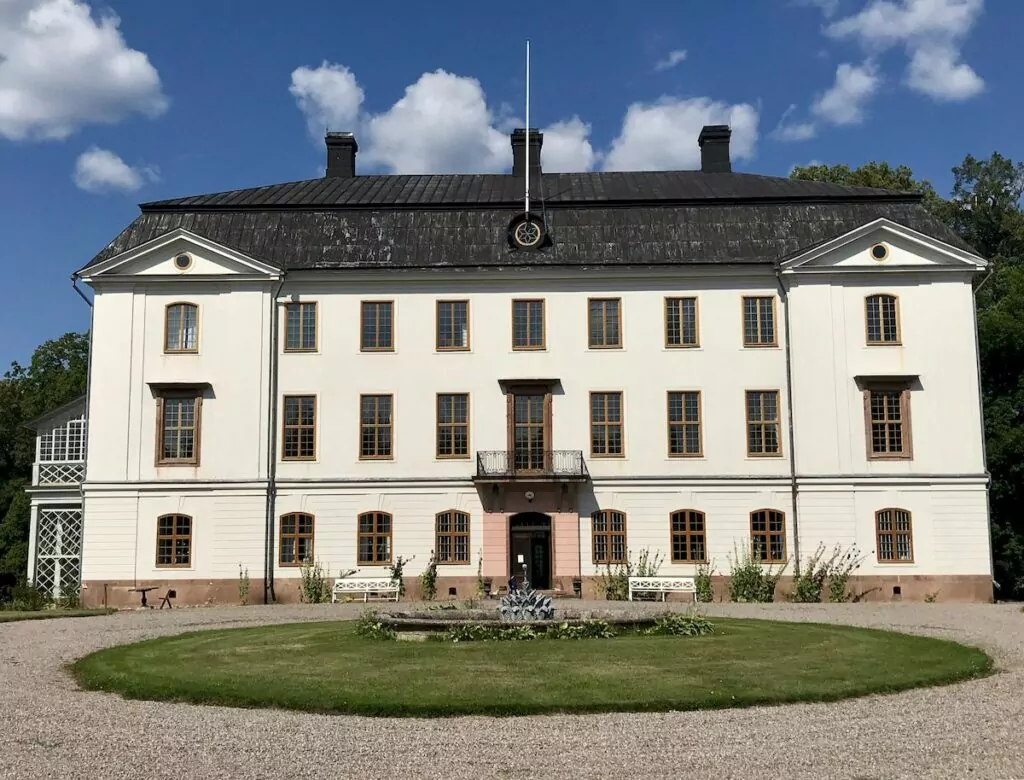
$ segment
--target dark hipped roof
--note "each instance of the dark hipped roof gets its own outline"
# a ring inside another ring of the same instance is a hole
[[[916,194],[738,173],[668,172],[543,174],[543,199],[534,196],[530,210],[542,214],[554,245],[542,252],[515,252],[508,249],[506,233],[510,221],[522,211],[522,180],[508,175],[377,175],[321,179],[141,204],[142,214],[88,264],[92,266],[181,227],[268,264],[287,269],[432,268],[500,266],[693,264],[698,263],[771,263],[848,232],[880,216],[970,251],[954,233],[922,207]]]

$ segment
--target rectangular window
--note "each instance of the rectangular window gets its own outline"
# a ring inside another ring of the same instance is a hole
[[[364,301],[361,305],[361,351],[392,351],[394,347],[393,301]]]
[[[186,392],[163,393],[157,400],[157,413],[158,417],[156,465],[198,465],[200,448],[200,425],[202,396],[198,391]]]
[[[282,447],[283,445],[283,460],[310,460],[316,458],[316,397],[311,395],[284,397]]]
[[[361,395],[360,400],[360,459],[388,459],[392,457],[392,438],[393,432],[392,395]]]
[[[591,457],[615,457],[623,455],[623,425],[622,392],[592,392],[590,396],[591,406]]]
[[[910,393],[909,389],[870,389],[865,391],[868,438],[868,459],[910,459],[912,455],[911,448],[909,415]]]
[[[436,450],[438,458],[463,458],[469,456],[469,394],[438,394],[437,399],[437,446]]]
[[[775,326],[775,297],[743,297],[743,340],[744,346],[777,346]]]
[[[706,560],[705,515],[701,512],[692,510],[680,510],[670,514],[672,563],[687,563],[702,562]]]
[[[701,417],[701,394],[697,391],[668,392],[668,429],[669,455],[673,457],[696,456],[702,455]]]
[[[588,320],[589,348],[621,348],[621,299],[588,299]]]
[[[512,304],[513,308],[513,350],[539,350],[545,348],[545,309],[543,300],[514,300]]]
[[[198,333],[197,329],[198,311],[198,306],[190,303],[175,303],[167,306],[165,312],[165,342],[164,351],[168,353],[193,353],[198,351]]]
[[[293,302],[285,305],[285,338],[284,351],[289,352],[308,352],[317,350],[317,302]]]
[[[613,510],[593,512],[592,517],[592,559],[595,564],[613,564],[625,563],[627,559],[626,532],[626,514]]]
[[[888,508],[876,512],[877,558],[880,563],[914,563],[913,551],[911,515],[909,511],[897,508]]]
[[[363,565],[383,565],[390,564],[392,559],[391,551],[392,541],[392,516],[384,512],[369,512],[358,516],[358,564]]]
[[[694,347],[699,346],[699,337],[697,313],[697,300],[694,296],[683,298],[666,298],[665,304],[666,347],[672,348],[679,347]]]
[[[865,299],[866,327],[866,341],[868,345],[900,344],[898,309],[898,304],[896,296],[880,294],[869,296]]]
[[[751,512],[750,517],[752,555],[755,560],[768,561],[783,561],[785,557],[785,514],[775,510],[764,509]]]
[[[156,566],[162,568],[187,567],[191,565],[191,542],[192,518],[186,515],[176,514],[162,516],[158,518]]]
[[[280,519],[280,544],[279,561],[281,566],[299,566],[313,560],[314,524],[314,516],[307,513],[298,512],[282,515]]]
[[[468,316],[469,301],[438,301],[436,316],[436,350],[441,351],[463,351],[469,349]]]
[[[469,563],[469,529],[470,517],[467,513],[453,510],[440,513],[436,515],[436,560],[438,564],[460,564]]]
[[[746,391],[747,452],[749,456],[781,456],[779,409],[779,393],[775,390]]]

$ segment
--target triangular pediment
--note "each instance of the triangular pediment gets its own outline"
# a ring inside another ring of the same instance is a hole
[[[129,277],[179,278],[184,281],[191,278],[208,280],[212,277],[236,276],[278,278],[280,270],[183,228],[177,228],[137,247],[79,272],[78,276],[86,281]]]
[[[884,218],[880,218],[836,238],[794,255],[781,264],[783,273],[897,271],[958,270],[971,272],[983,269],[988,265],[982,257],[931,237]]]

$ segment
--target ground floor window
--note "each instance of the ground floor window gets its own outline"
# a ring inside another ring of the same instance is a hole
[[[156,561],[157,567],[187,567],[191,565],[192,517],[181,514],[168,514],[158,518]]]
[[[783,561],[785,557],[786,544],[785,535],[785,513],[776,510],[762,509],[750,513],[750,527],[752,547],[752,553],[755,560],[770,561]]]
[[[384,512],[369,512],[358,515],[358,563],[363,564],[390,564],[392,559],[392,516]]]
[[[706,557],[705,516],[703,512],[692,510],[679,510],[671,513],[670,517],[671,535],[671,561],[676,563],[704,562]]]
[[[877,545],[877,558],[880,563],[912,563],[914,559],[913,554],[911,513],[905,509],[893,508],[886,508],[875,513]]]
[[[282,516],[280,520],[280,564],[284,566],[297,566],[313,559],[314,523],[314,515],[306,513],[291,513]]]
[[[627,558],[626,537],[626,515],[622,512],[614,510],[605,510],[592,513],[592,548],[593,564],[612,564],[625,563]]]
[[[469,530],[470,516],[464,512],[452,510],[438,513],[435,518],[436,530],[436,561],[440,564],[452,564],[469,563]]]

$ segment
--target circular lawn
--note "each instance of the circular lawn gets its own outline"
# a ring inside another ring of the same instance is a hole
[[[355,635],[355,621],[296,623],[253,628],[200,631],[101,650],[75,662],[71,669],[83,688],[115,692],[129,698],[379,716],[519,715],[562,712],[669,711],[831,700],[947,683],[982,676],[991,671],[991,659],[982,651],[948,641],[877,630],[818,624],[715,618],[713,635],[701,637],[626,635],[608,639],[448,642],[381,641]]]

